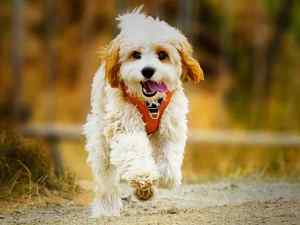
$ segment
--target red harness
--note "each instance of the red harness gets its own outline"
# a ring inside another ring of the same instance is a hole
[[[155,133],[158,129],[160,124],[160,120],[166,108],[170,102],[173,92],[167,91],[165,93],[165,97],[161,99],[161,100],[158,104],[158,111],[156,112],[151,112],[149,107],[151,107],[152,106],[147,106],[145,101],[142,99],[130,94],[127,90],[127,88],[123,83],[121,86],[125,97],[129,102],[136,106],[142,117],[143,121],[144,122],[146,131],[148,135]]]

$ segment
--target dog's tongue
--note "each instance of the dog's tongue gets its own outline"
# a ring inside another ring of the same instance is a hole
[[[160,83],[153,81],[150,80],[148,81],[143,82],[144,86],[144,88],[146,88],[148,92],[155,92],[153,91],[161,92],[165,92],[167,89],[166,85],[163,83],[162,82]]]

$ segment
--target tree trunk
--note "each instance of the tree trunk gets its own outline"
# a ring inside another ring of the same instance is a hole
[[[12,111],[13,115],[12,117],[15,122],[18,117],[20,109],[21,94],[22,84],[22,76],[23,56],[22,52],[23,52],[24,32],[24,23],[23,25],[24,17],[23,13],[24,11],[24,0],[15,0],[13,1],[12,24],[12,70],[13,84],[11,96],[12,107]]]

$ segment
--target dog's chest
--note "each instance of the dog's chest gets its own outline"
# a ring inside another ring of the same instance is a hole
[[[162,103],[163,99],[163,97],[160,97],[160,98],[153,100],[149,101],[151,100],[145,100],[145,104],[147,108],[149,116],[153,119],[158,119],[160,115],[160,111],[159,111],[161,103]]]
[[[155,99],[146,99],[140,98],[130,94],[125,91],[124,94],[127,101],[136,107],[140,114],[145,126],[145,129],[148,135],[151,135],[157,132],[160,126],[160,124],[161,118],[165,110],[168,106],[170,102],[173,95],[173,92],[169,92],[169,91],[165,93],[160,97]]]

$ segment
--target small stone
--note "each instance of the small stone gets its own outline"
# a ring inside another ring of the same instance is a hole
[[[22,214],[22,211],[20,210],[15,210],[15,213],[18,214]]]
[[[238,185],[233,183],[231,183],[230,186],[231,189],[235,189],[238,188]]]
[[[170,208],[172,209],[168,209],[167,212],[169,214],[177,214],[178,213],[178,209],[174,208]]]
[[[129,202],[133,199],[131,199],[131,195],[127,195],[129,196],[125,196],[121,198],[123,201]]]

